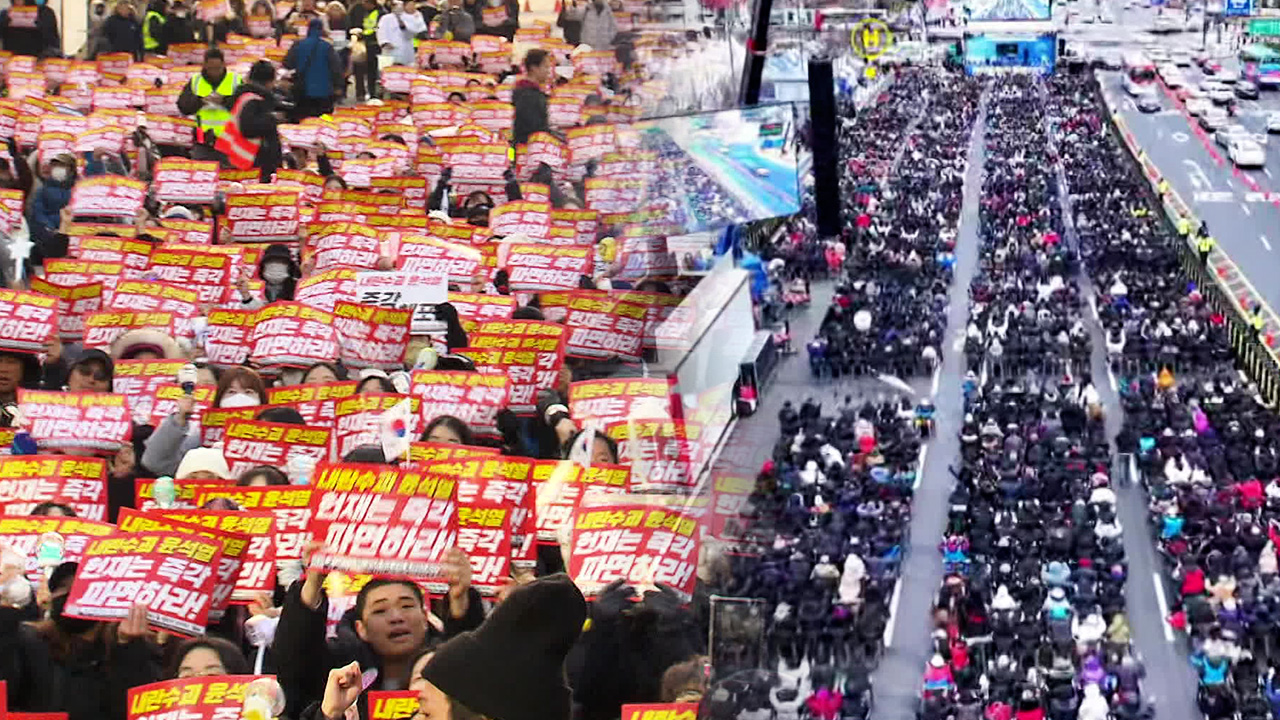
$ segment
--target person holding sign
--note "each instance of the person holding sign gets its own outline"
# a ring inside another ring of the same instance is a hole
[[[356,638],[344,633],[326,641],[325,619],[328,613],[328,598],[324,589],[325,571],[309,567],[303,582],[293,584],[285,598],[273,646],[275,656],[292,660],[281,664],[278,676],[289,703],[289,715],[298,713],[327,695],[326,674],[332,682],[332,669],[350,664],[353,659],[374,658],[378,672],[377,682],[362,689],[395,690],[408,686],[410,669],[431,636],[451,637],[477,627],[484,621],[482,601],[478,591],[470,585],[470,562],[459,550],[449,553],[448,598],[434,602],[430,613],[421,588],[414,582],[400,579],[374,578],[361,589],[354,606]],[[310,565],[310,557],[324,546],[314,541],[303,551],[303,565]],[[338,711],[343,711],[355,701],[354,697]]]
[[[148,631],[147,606],[134,604],[123,622],[110,623],[67,617],[63,613],[78,567],[77,563],[66,562],[56,567],[49,576],[50,619],[24,623],[25,608],[0,607],[0,680],[8,682],[8,710],[23,712],[66,712],[69,720],[125,720],[128,688],[157,681],[160,674],[147,639]]]
[[[240,77],[226,68],[223,52],[217,48],[211,48],[205,52],[201,72],[193,77],[184,87],[177,101],[178,111],[184,115],[194,115],[197,122],[197,143],[192,152],[193,159],[202,160],[214,159],[212,149],[215,139],[230,118],[230,99],[240,85]]]
[[[26,55],[36,57],[53,57],[61,54],[61,38],[59,33],[57,16],[47,3],[30,0],[14,0],[13,6],[0,12],[0,40],[5,50],[15,55]]]

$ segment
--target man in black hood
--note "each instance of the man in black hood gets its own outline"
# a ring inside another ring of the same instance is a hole
[[[37,3],[32,0],[15,0],[12,8],[0,11],[0,41],[5,49],[15,55],[28,55],[38,57],[48,57],[61,53],[61,43],[57,16],[47,3]],[[34,13],[34,23],[29,20]]]

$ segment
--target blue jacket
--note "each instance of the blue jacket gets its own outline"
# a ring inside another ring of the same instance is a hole
[[[59,183],[52,180],[46,180],[41,188],[37,191],[30,210],[29,222],[33,232],[40,231],[56,231],[61,225],[60,212],[70,201],[73,180],[63,183]]]
[[[289,50],[283,62],[284,68],[296,70],[303,75],[294,78],[295,85],[301,82],[301,96],[308,98],[329,99],[335,94],[335,89],[341,83],[342,70],[339,59],[331,44],[323,36],[323,21],[318,18],[313,18],[308,25],[307,37],[294,44]],[[299,95],[295,88],[295,97]]]

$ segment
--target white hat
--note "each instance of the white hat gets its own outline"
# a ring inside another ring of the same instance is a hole
[[[213,448],[198,447],[187,451],[182,460],[175,475],[175,479],[185,479],[191,474],[202,471],[210,472],[222,479],[227,480],[232,479],[229,467],[221,451]]]

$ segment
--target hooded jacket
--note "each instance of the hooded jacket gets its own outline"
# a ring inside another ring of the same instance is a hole
[[[607,2],[588,2],[583,13],[582,23],[579,38],[582,44],[588,45],[594,50],[607,50],[612,48],[618,29],[610,7]]]
[[[516,83],[512,93],[512,104],[514,108],[513,128],[513,143],[518,145],[527,142],[532,133],[549,130],[548,97],[538,84],[526,78],[521,78]]]
[[[141,61],[143,51],[142,28],[136,17],[131,15],[127,17],[121,15],[117,12],[113,12],[103,23],[103,35],[111,52],[123,52],[128,53],[136,60]]]
[[[304,98],[326,100],[332,98],[342,81],[342,64],[333,47],[324,36],[324,22],[318,17],[312,19],[307,26],[307,37],[291,46],[283,62],[283,67],[297,71],[302,75],[294,77],[295,88],[301,83],[301,92],[294,92]]]
[[[0,40],[3,44],[4,49],[16,55],[27,55],[44,58],[60,51],[61,44],[57,16],[48,4],[38,6],[35,28],[16,27],[10,23],[10,9],[0,10]]]
[[[57,231],[61,224],[61,211],[69,204],[72,188],[76,179],[75,169],[65,181],[55,181],[50,178],[45,179],[35,194],[30,209],[29,220],[33,234],[37,236]]]

